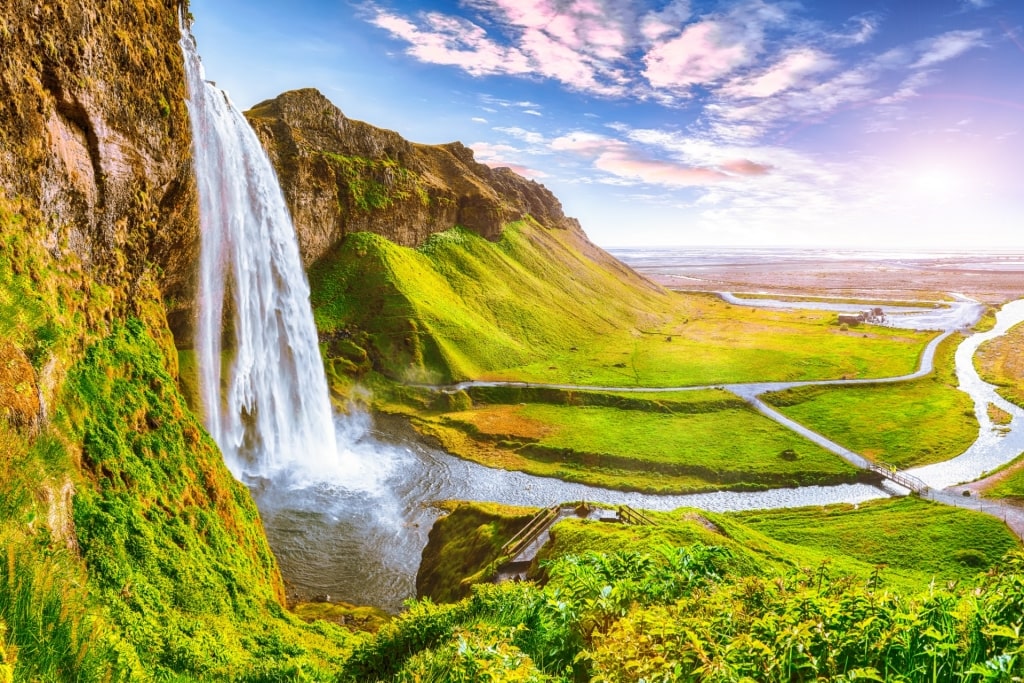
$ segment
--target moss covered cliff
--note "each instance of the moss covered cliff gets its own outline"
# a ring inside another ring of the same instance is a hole
[[[100,2],[0,2],[0,513],[0,674],[19,681],[166,680],[276,680],[334,669],[347,641],[341,629],[307,626],[283,612],[283,584],[249,492],[229,475],[218,451],[183,401],[176,385],[177,362],[167,317],[188,320],[198,231],[178,22],[179,3],[144,0]]]

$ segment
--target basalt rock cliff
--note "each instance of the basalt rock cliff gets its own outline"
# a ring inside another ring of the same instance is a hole
[[[186,106],[183,64],[178,47],[180,0],[146,0],[99,2],[4,0],[0,4],[0,192],[36,207],[45,223],[47,251],[57,260],[70,253],[80,260],[89,277],[113,286],[112,312],[128,312],[139,299],[140,283],[152,274],[172,305],[171,316],[186,316],[198,246],[197,207],[191,169],[191,138]]]
[[[313,264],[351,232],[374,232],[401,246],[420,246],[432,235],[458,225],[493,241],[500,237],[504,226],[530,215],[545,228],[581,231],[577,220],[565,216],[558,200],[542,185],[522,177],[508,168],[491,168],[475,161],[472,150],[458,142],[441,145],[411,143],[395,132],[350,119],[315,89],[294,90],[259,104],[246,113],[276,167],[295,224],[305,265]]]

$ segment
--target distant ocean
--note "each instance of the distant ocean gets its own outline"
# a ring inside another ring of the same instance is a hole
[[[1024,271],[1024,251],[975,251],[953,250],[919,251],[836,249],[814,248],[735,247],[620,247],[606,249],[609,253],[638,271],[652,273],[669,273],[682,269],[690,271],[713,268],[776,265],[808,266],[818,263],[856,262],[861,261],[883,262],[898,267],[926,268],[1009,272]]]

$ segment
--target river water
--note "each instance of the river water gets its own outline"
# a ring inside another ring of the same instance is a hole
[[[579,500],[657,510],[695,507],[716,512],[864,501],[890,495],[884,489],[864,484],[767,490],[759,492],[722,492],[663,496],[617,491],[486,467],[429,447],[398,418],[373,418],[362,412],[338,419],[337,443],[362,466],[341,484],[320,484],[302,489],[269,483],[253,491],[271,543],[293,597],[307,599],[329,595],[331,600],[376,605],[393,612],[401,608],[403,600],[415,594],[415,576],[430,527],[440,513],[431,503],[450,499],[484,501],[538,507]]]
[[[441,513],[432,503],[449,499],[485,501],[539,507],[559,502],[580,500],[658,510],[692,507],[714,511],[730,511],[860,502],[901,492],[863,484],[745,492],[726,492],[665,496],[616,491],[485,467],[450,455],[425,444],[402,420],[356,413],[336,419],[338,447],[347,461],[358,464],[342,484],[321,483],[303,488],[270,482],[253,492],[264,519],[265,527],[293,598],[306,599],[329,596],[331,600],[374,605],[395,613],[415,592],[415,576],[431,525]],[[957,350],[956,363],[961,386],[974,396],[982,429],[977,442],[965,454],[947,462],[911,471],[931,486],[942,487],[969,479],[1010,460],[1024,450],[1024,411],[1006,402],[978,377],[971,361],[978,346],[1024,320],[1023,299],[1005,306],[993,331],[968,337]],[[944,309],[919,311],[930,323],[925,329],[957,329],[976,320],[982,309],[977,303],[964,298]],[[1015,416],[1009,433],[994,430],[987,418],[987,403],[994,402]],[[745,397],[802,383],[762,383],[726,387]],[[919,370],[900,379],[910,379],[930,372],[936,340],[923,355]],[[795,303],[757,300],[754,305],[793,308]]]

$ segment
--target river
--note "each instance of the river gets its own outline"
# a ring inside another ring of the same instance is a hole
[[[374,605],[396,613],[404,600],[415,595],[415,575],[430,528],[440,513],[433,503],[448,499],[472,500],[541,507],[564,501],[580,500],[658,510],[693,507],[714,511],[727,511],[860,502],[901,492],[863,484],[771,490],[760,492],[725,492],[664,496],[616,491],[485,467],[427,446],[403,420],[356,413],[336,419],[337,443],[349,462],[358,463],[343,484],[320,484],[304,488],[268,483],[253,490],[270,540],[293,598],[308,599],[330,595],[330,600]],[[956,363],[961,386],[974,397],[981,429],[977,442],[962,455],[949,461],[911,471],[931,486],[943,487],[965,480],[1012,459],[1024,449],[1024,411],[1008,403],[978,377],[971,360],[979,345],[1024,320],[1024,299],[1004,306],[993,331],[968,337],[957,350]],[[946,329],[948,333],[975,322],[984,308],[963,296],[945,308],[907,311],[890,318],[918,329]],[[936,340],[929,345],[916,372],[899,378],[821,382],[831,384],[902,381],[930,373]],[[994,402],[1015,416],[1008,433],[993,430],[987,416],[987,403]],[[804,383],[760,383],[725,387],[751,400],[761,393]],[[799,301],[737,300],[736,303],[795,309]],[[860,457],[847,451],[840,455],[849,459]]]

